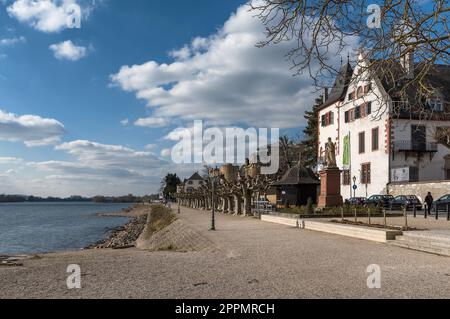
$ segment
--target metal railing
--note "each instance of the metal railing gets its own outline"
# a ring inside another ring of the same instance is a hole
[[[403,140],[399,141],[394,141],[394,150],[397,151],[407,151],[426,152],[437,152],[438,150],[438,144],[436,143],[420,142],[409,140]]]
[[[274,212],[274,206],[268,201],[254,201],[253,204],[254,204],[254,208],[252,209],[253,213],[257,216],[269,214]]]

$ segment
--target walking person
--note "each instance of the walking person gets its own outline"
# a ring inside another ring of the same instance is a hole
[[[432,206],[434,201],[434,199],[431,192],[428,192],[428,194],[425,199],[425,202],[427,206],[426,213],[429,215],[431,215]]]

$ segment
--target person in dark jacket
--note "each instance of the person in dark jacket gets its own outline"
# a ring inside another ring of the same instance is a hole
[[[427,206],[427,211],[428,215],[431,215],[431,211],[434,200],[433,196],[432,196],[431,192],[428,192],[428,194],[425,199],[425,202]]]

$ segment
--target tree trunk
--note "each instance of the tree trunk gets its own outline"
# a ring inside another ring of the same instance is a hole
[[[241,214],[242,213],[242,209],[241,200],[240,196],[234,195],[234,215],[237,216]]]
[[[247,216],[252,216],[251,205],[251,199],[252,197],[250,192],[247,192],[244,197],[244,217]]]

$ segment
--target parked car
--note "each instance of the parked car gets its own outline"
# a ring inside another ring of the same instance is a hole
[[[421,202],[417,196],[413,195],[402,195],[395,197],[393,201],[391,203],[391,209],[394,210],[402,210],[404,206],[408,210],[413,210],[415,205],[417,210],[422,210],[423,206]]]
[[[386,208],[390,208],[390,204],[394,199],[395,198],[391,195],[374,195],[370,197],[364,202],[365,206],[374,206]]]
[[[357,206],[361,206],[365,204],[366,198],[362,197],[353,197],[348,199],[344,202],[348,205]]]
[[[446,195],[433,202],[432,210],[435,211],[436,205],[438,209],[438,211],[446,211],[447,209],[447,205],[449,205],[450,203],[450,194],[448,195]]]

